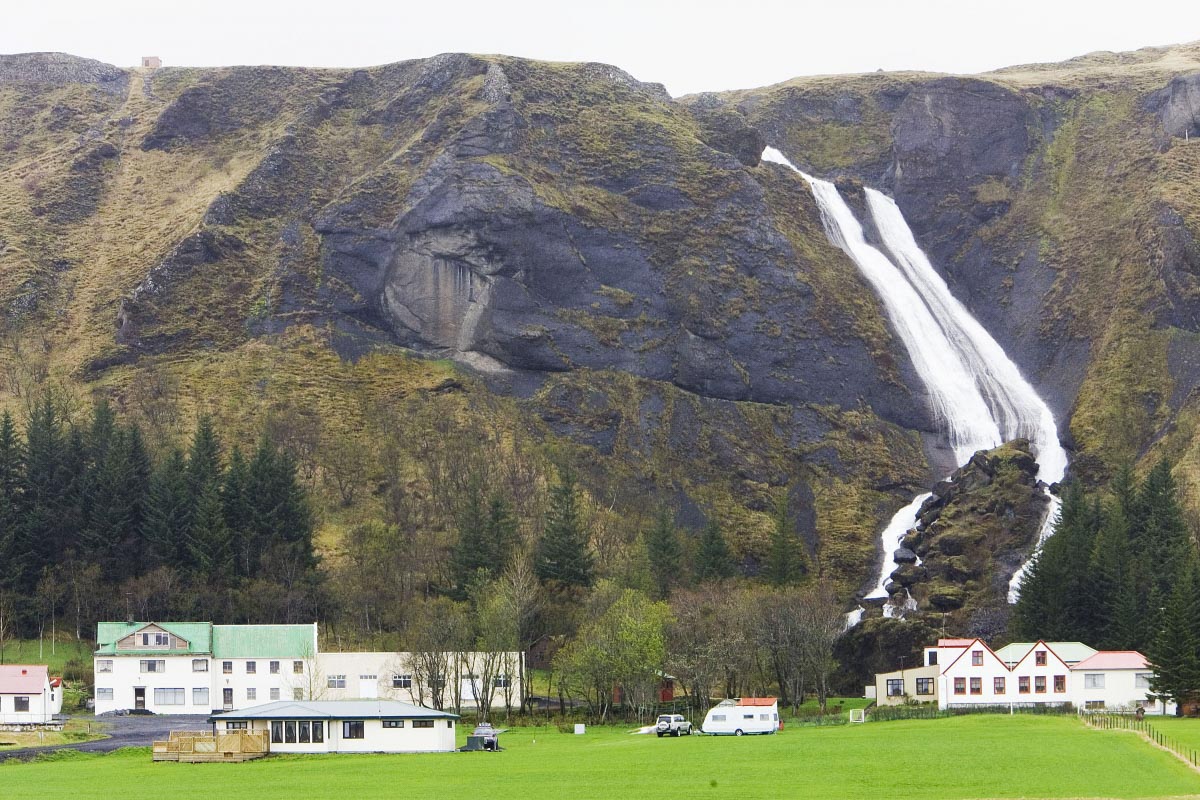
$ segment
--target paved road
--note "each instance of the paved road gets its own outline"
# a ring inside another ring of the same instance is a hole
[[[165,740],[171,730],[211,730],[204,716],[162,715],[131,715],[122,717],[114,716],[99,716],[93,723],[93,730],[109,733],[108,738],[87,742],[0,751],[0,761],[14,758],[29,759],[40,753],[66,749],[72,749],[84,752],[108,752],[122,747],[139,746],[149,746],[156,740]]]

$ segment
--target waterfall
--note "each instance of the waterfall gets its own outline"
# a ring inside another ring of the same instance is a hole
[[[965,463],[977,450],[987,449],[1017,437],[1029,439],[1039,466],[1038,478],[1049,485],[1063,479],[1068,457],[1060,444],[1052,412],[1000,346],[956,298],[920,248],[895,201],[874,189],[866,188],[867,209],[883,246],[879,249],[868,242],[860,222],[832,183],[808,175],[795,168],[777,149],[767,147],[762,160],[777,162],[799,173],[810,186],[819,207],[828,238],[854,261],[881,301],[893,329],[905,347],[925,389],[936,421],[945,431],[958,463]],[[896,513],[881,535],[884,557],[879,582],[868,597],[886,597],[885,583],[897,566],[892,556],[928,494],[922,495]],[[1060,502],[1045,489],[1050,501],[1035,549],[1051,534]],[[1009,591],[1009,602],[1015,601],[1028,562],[1013,575]]]

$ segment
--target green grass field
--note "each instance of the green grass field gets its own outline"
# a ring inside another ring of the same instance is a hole
[[[388,797],[481,796],[493,800],[548,798],[632,798],[663,794],[673,797],[828,798],[1150,798],[1200,794],[1200,776],[1171,756],[1128,734],[1087,729],[1073,717],[979,716],[789,730],[767,737],[683,737],[679,739],[633,736],[620,729],[590,729],[586,736],[564,734],[553,728],[524,728],[503,735],[504,752],[438,755],[277,757],[243,764],[152,764],[147,750],[128,750],[105,756],[72,755],[37,763],[0,765],[0,794],[7,800],[30,798],[206,798],[237,795],[257,798],[350,797],[359,800]]]
[[[84,642],[73,640],[52,642],[48,639],[41,643],[40,649],[38,639],[12,640],[5,642],[0,652],[0,664],[47,664],[52,675],[62,675],[65,664],[71,660],[78,660],[90,673],[93,657],[93,645],[89,642]]]

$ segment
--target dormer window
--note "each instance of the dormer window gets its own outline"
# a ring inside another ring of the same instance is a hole
[[[160,632],[154,633],[141,633],[142,647],[165,647],[169,646],[170,640],[169,634]]]
[[[1047,658],[1046,651],[1042,650],[1037,650],[1039,651],[1035,651],[1035,662],[1036,666],[1047,666]]]

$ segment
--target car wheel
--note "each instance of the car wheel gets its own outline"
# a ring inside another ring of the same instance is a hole
[[[657,736],[658,738],[662,738],[664,736],[663,732],[657,732]]]
[[[741,737],[739,736],[743,736],[743,731],[742,729],[738,729],[735,731],[735,735]]]

